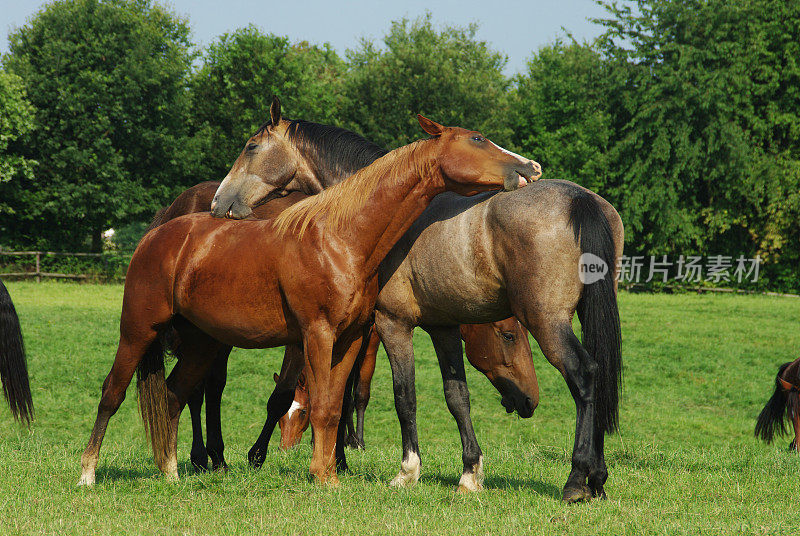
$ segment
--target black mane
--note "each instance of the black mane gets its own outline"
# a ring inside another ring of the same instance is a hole
[[[370,164],[378,158],[387,154],[387,150],[351,131],[338,127],[301,120],[292,120],[287,118],[290,124],[286,131],[289,138],[315,167],[314,172],[318,177],[324,177],[338,182]],[[270,126],[272,122],[267,122],[259,128],[256,134],[261,133]]]

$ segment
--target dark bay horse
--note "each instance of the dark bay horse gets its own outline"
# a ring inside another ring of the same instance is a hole
[[[307,377],[315,442],[310,471],[320,483],[338,484],[335,468],[337,444],[343,446],[343,436],[337,440],[345,384],[363,339],[363,329],[371,319],[378,291],[378,269],[384,257],[436,195],[447,190],[468,196],[503,187],[514,188],[537,173],[534,163],[498,147],[479,133],[456,127],[444,127],[419,115],[420,126],[433,137],[396,149],[340,184],[288,208],[273,220],[243,220],[215,219],[203,213],[184,216],[161,225],[142,239],[131,261],[126,278],[118,349],[113,367],[105,381],[95,424],[82,460],[81,485],[93,485],[100,446],[109,420],[119,407],[134,373],[139,369],[140,407],[159,468],[171,479],[177,479],[177,425],[183,405],[216,358],[219,343],[251,349],[302,343],[304,359],[290,363],[295,381],[304,364],[311,371]],[[181,358],[165,382],[161,333],[173,327],[180,335]],[[245,177],[247,165],[234,168],[225,181]],[[249,156],[258,155],[259,144],[250,144],[244,149]]]
[[[416,398],[414,386],[414,359],[411,332],[418,325],[431,335],[445,382],[445,396],[450,410],[458,422],[462,440],[464,469],[459,488],[471,490],[481,488],[482,456],[468,418],[469,404],[458,328],[460,324],[490,322],[515,315],[536,339],[548,361],[562,373],[576,406],[576,428],[571,471],[563,490],[564,501],[572,502],[605,496],[604,486],[608,475],[604,457],[604,437],[618,428],[618,396],[622,370],[620,322],[616,298],[615,268],[623,247],[623,224],[616,210],[602,197],[569,181],[547,180],[511,192],[478,195],[469,199],[444,193],[435,199],[393,248],[380,267],[381,288],[376,307],[376,326],[390,360],[404,453],[400,472],[391,483],[402,486],[416,482],[421,471],[416,426]],[[605,277],[585,286],[578,273],[585,253],[590,253],[605,264]],[[228,202],[252,198],[247,185],[232,179],[222,184],[216,196]],[[583,343],[573,334],[571,321],[577,311],[583,331]],[[433,259],[427,263],[416,263],[416,259]]]
[[[755,435],[770,444],[776,435],[782,435],[786,433],[785,420],[790,419],[794,430],[794,437],[789,446],[790,450],[800,451],[800,358],[792,362],[785,363],[779,367],[775,380],[775,385],[773,394],[759,415],[755,429]]]
[[[0,375],[4,396],[9,406],[14,419],[29,424],[34,412],[27,368],[26,357],[19,319],[9,293],[2,281],[0,279]]]
[[[502,393],[511,393],[522,388],[534,407],[538,405],[538,384],[532,364],[532,354],[528,339],[528,332],[515,317],[487,324],[466,324],[459,327],[464,344],[464,352],[469,362],[478,370],[485,374],[491,383]],[[347,442],[356,448],[363,448],[364,412],[368,403],[371,378],[374,371],[379,339],[376,332],[372,332],[365,356],[357,371],[358,382],[353,390],[354,405],[357,412],[357,427],[353,428],[351,411],[349,417]],[[280,445],[283,450],[298,444],[309,425],[308,394],[304,382],[300,382],[295,392],[295,396],[289,411],[280,419],[281,437]],[[509,414],[515,410],[515,404],[510,398],[503,396],[501,402]],[[275,374],[276,384],[279,377]]]
[[[269,201],[258,201],[251,214],[260,219],[274,218],[286,208],[306,197],[301,193],[287,191],[298,188],[305,192],[315,193],[340,182],[349,175],[385,154],[385,150],[353,133],[339,128],[281,117],[280,102],[276,97],[271,107],[270,120],[247,142],[246,147],[255,144],[260,146],[259,156],[251,159],[245,149],[234,167],[248,184],[258,177],[269,177],[275,190],[260,191]],[[486,340],[483,351],[492,356],[503,356],[510,365],[504,372],[493,371],[491,377],[487,368],[476,367],[489,377],[502,396],[502,403],[508,412],[517,409],[521,416],[528,417],[538,403],[538,385],[532,361],[509,359],[510,355],[531,355],[528,340],[511,329],[504,334],[526,348],[510,350],[508,341],[501,341],[496,325],[472,325],[470,331],[473,341]],[[195,468],[205,469],[210,455],[213,468],[225,467],[220,416],[221,397],[225,384],[229,346],[223,346],[205,379],[207,447],[203,442],[200,414],[204,392],[199,391],[190,396],[188,403],[192,420],[193,436],[191,460]],[[346,443],[355,448],[363,447],[363,422],[375,360],[358,355],[357,374],[348,384],[345,412],[347,429]],[[267,418],[261,434],[247,455],[251,465],[257,467],[263,463],[274,426],[289,408],[295,395],[293,378],[284,365],[267,406]],[[186,190],[174,202],[155,217],[150,229],[182,215],[208,210],[219,183],[205,182]],[[219,214],[233,211],[250,215],[250,208],[235,198],[218,200],[215,206]],[[292,362],[292,354],[302,356],[302,348],[288,345],[284,363]],[[374,333],[365,352],[374,357],[379,342]],[[357,425],[353,427],[352,418],[353,408],[357,415]],[[459,412],[459,418],[469,420],[469,413]],[[508,319],[507,326],[518,325],[514,319]],[[468,423],[459,423],[459,428],[472,426]],[[283,162],[292,157],[295,162]]]

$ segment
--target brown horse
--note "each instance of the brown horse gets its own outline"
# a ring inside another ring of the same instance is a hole
[[[219,220],[203,214],[184,215],[155,229],[142,239],[131,261],[126,279],[117,356],[104,385],[95,425],[82,458],[82,474],[79,484],[93,485],[102,440],[110,417],[116,412],[135,371],[140,373],[140,408],[150,434],[157,465],[171,479],[177,479],[177,424],[184,403],[212,364],[220,343],[247,348],[268,347],[302,343],[305,359],[290,363],[295,381],[304,364],[311,372],[307,378],[312,404],[311,421],[316,438],[310,470],[321,483],[337,484],[335,450],[345,384],[362,342],[364,326],[370,321],[378,291],[377,275],[380,262],[436,194],[449,190],[466,196],[504,187],[513,188],[537,173],[534,163],[501,149],[476,132],[456,127],[444,127],[419,115],[420,126],[433,137],[394,150],[339,185],[290,207],[274,220]],[[165,383],[161,334],[172,326],[180,335],[181,358]],[[246,164],[231,171],[226,181],[248,174]],[[260,146],[247,144],[246,155],[257,156]]]
[[[464,345],[464,353],[475,368],[485,374],[491,383],[503,394],[521,388],[530,396],[534,407],[538,405],[538,384],[532,362],[532,354],[528,339],[528,332],[515,317],[487,324],[464,324],[460,329]],[[347,415],[349,419],[347,443],[357,448],[363,447],[363,433],[364,411],[369,400],[369,390],[379,343],[377,332],[373,330],[369,346],[358,371],[358,384],[353,390],[358,427],[353,431],[351,412]],[[298,386],[289,412],[280,419],[281,433],[280,445],[283,450],[298,444],[309,425],[308,411],[308,392],[302,381]],[[504,396],[501,402],[509,414],[514,410],[514,403]],[[276,373],[275,382],[279,381]]]
[[[785,422],[787,418],[792,421],[794,432],[794,438],[788,449],[800,452],[800,357],[796,361],[781,364],[775,379],[775,386],[773,394],[759,415],[755,429],[755,435],[768,443],[772,442],[776,434],[782,435],[786,433]]]

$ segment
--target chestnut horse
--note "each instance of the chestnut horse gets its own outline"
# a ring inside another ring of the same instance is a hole
[[[618,407],[622,368],[620,322],[617,304],[615,268],[622,253],[624,232],[621,218],[613,206],[597,194],[566,180],[541,181],[512,192],[480,195],[466,198],[446,193],[436,197],[385,258],[380,268],[381,289],[376,306],[376,327],[389,357],[403,448],[402,468],[391,484],[399,486],[414,484],[420,476],[420,460],[416,426],[416,403],[412,333],[416,325],[430,333],[444,379],[447,404],[458,423],[463,445],[461,489],[481,489],[482,455],[468,417],[469,403],[458,325],[485,322],[516,316],[537,340],[546,359],[561,372],[576,405],[576,420],[572,467],[562,494],[567,503],[605,496],[604,486],[608,475],[604,457],[604,438],[618,428]],[[249,188],[258,178],[250,175],[247,182],[230,178],[222,183],[216,195],[226,203],[217,210],[225,214],[228,206],[245,205],[254,197]],[[599,281],[583,284],[579,271],[588,258],[605,265],[605,273]],[[582,342],[573,334],[572,319],[577,311],[583,333]],[[270,191],[261,183],[258,197]]]
[[[537,173],[533,162],[500,148],[475,131],[440,125],[419,115],[419,123],[432,138],[418,141],[390,152],[339,185],[290,207],[274,220],[220,220],[204,214],[189,214],[158,227],[142,239],[129,265],[124,291],[119,344],[114,364],[105,381],[94,427],[82,459],[81,485],[93,485],[100,447],[109,420],[119,407],[134,373],[139,369],[140,407],[159,468],[172,480],[177,479],[177,426],[182,406],[213,363],[220,344],[248,348],[262,348],[302,343],[305,358],[288,364],[295,379],[304,365],[311,371],[307,378],[312,405],[311,422],[316,437],[310,470],[319,483],[338,484],[335,468],[337,438],[345,385],[363,338],[363,329],[372,316],[378,291],[378,267],[387,253],[436,195],[449,190],[466,196],[504,187],[511,189]],[[181,358],[165,382],[161,334],[171,327],[179,331]],[[225,180],[246,179],[247,165],[239,159]],[[249,156],[258,155],[259,144],[250,144],[244,149]]]
[[[755,435],[770,444],[776,434],[782,435],[786,433],[785,422],[787,418],[792,421],[794,432],[794,438],[788,449],[800,452],[800,358],[792,362],[785,363],[779,367],[775,380],[775,386],[773,394],[759,415],[755,429]]]
[[[0,279],[0,375],[4,396],[15,420],[29,424],[34,412],[29,382],[24,345],[18,316],[9,293],[2,281]]]
[[[461,335],[464,342],[464,353],[475,368],[485,374],[489,380],[501,393],[510,392],[522,385],[533,395],[532,402],[534,406],[538,405],[538,383],[534,374],[527,382],[533,381],[532,385],[524,382],[532,360],[532,354],[528,339],[528,332],[514,317],[487,324],[465,324],[460,327]],[[353,429],[352,412],[344,411],[349,420],[347,441],[350,446],[363,449],[364,444],[363,435],[364,413],[369,400],[369,389],[379,343],[377,332],[373,330],[364,360],[358,370],[354,369],[354,376],[358,371],[358,382],[353,391],[354,404],[357,412],[357,428]],[[286,449],[298,444],[309,425],[308,408],[308,394],[304,382],[300,381],[296,390],[294,399],[288,412],[279,421],[281,432],[280,448]],[[514,410],[514,403],[504,396],[501,401],[509,414]],[[276,384],[279,377],[275,374]]]

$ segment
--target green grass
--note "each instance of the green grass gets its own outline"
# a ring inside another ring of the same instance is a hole
[[[423,460],[422,480],[414,489],[396,490],[386,485],[400,465],[399,427],[394,414],[389,367],[381,350],[366,421],[366,452],[347,452],[351,469],[337,491],[316,487],[306,476],[311,453],[307,437],[296,451],[278,452],[276,436],[263,469],[249,470],[245,455],[260,430],[282,351],[233,351],[223,409],[223,426],[231,470],[226,474],[193,474],[187,464],[190,430],[185,412],[179,440],[180,484],[168,484],[154,466],[137,414],[134,389],[108,427],[94,489],[77,489],[80,456],[94,420],[101,382],[110,368],[116,346],[122,287],[51,283],[9,283],[24,329],[37,417],[31,431],[14,424],[5,405],[0,410],[0,534],[164,534],[370,534],[786,534],[798,527],[796,508],[800,459],[786,451],[788,438],[771,447],[752,438],[755,418],[768,397],[778,364],[800,356],[800,300],[757,296],[621,295],[625,370],[620,433],[607,439],[609,500],[569,506],[560,503],[560,491],[568,475],[574,429],[574,404],[560,375],[535,351],[542,400],[532,420],[506,415],[487,379],[470,369],[473,420],[486,462],[486,491],[466,496],[453,493],[461,469],[459,435],[443,399],[441,381],[430,342],[421,331],[416,335],[419,434]]]

